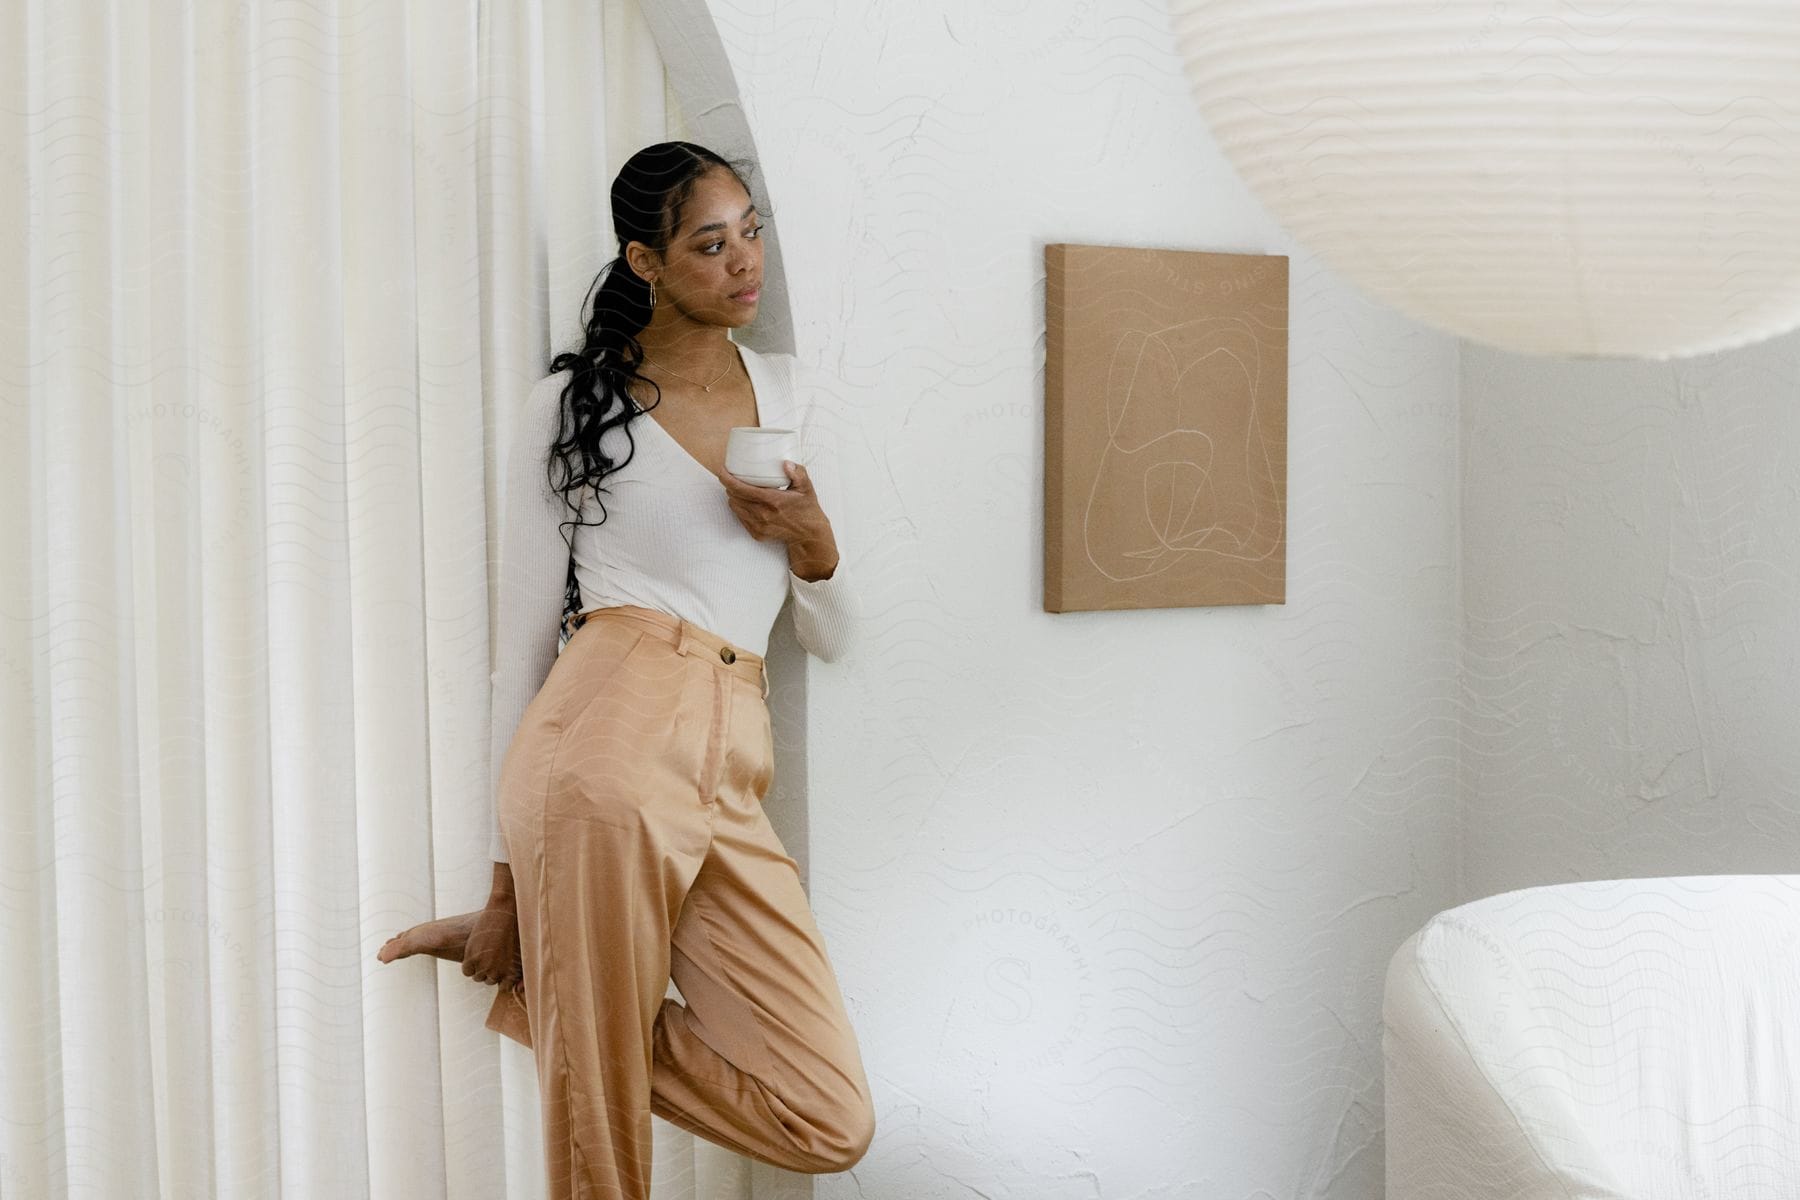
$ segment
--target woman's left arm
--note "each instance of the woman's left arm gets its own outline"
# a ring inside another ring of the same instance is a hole
[[[840,402],[815,374],[795,364],[793,397],[800,411],[800,462],[811,480],[821,509],[829,516],[830,536],[822,542],[789,543],[789,589],[793,605],[796,636],[806,651],[823,661],[836,661],[854,644],[860,613],[854,571],[842,561],[846,552],[853,557],[865,549],[860,541],[840,466],[839,444],[848,434],[849,423]]]
[[[789,563],[788,590],[793,603],[796,633],[805,651],[825,661],[837,661],[853,643],[860,609],[849,569],[840,560],[841,549],[855,556],[860,545],[853,522],[845,519],[852,508],[839,467],[838,441],[843,437],[837,405],[821,406],[812,397],[837,390],[800,385],[800,374],[789,375],[791,408],[800,444],[787,471],[791,486],[784,492],[749,483],[727,472],[720,477],[727,491],[727,503],[744,527],[760,541],[778,537],[786,543]]]

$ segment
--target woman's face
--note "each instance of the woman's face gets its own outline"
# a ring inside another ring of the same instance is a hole
[[[736,328],[747,324],[755,318],[763,275],[762,221],[745,190],[729,172],[715,168],[696,181],[656,282],[656,307],[670,306],[695,323]]]

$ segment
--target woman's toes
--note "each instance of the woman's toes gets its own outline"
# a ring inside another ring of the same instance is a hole
[[[400,933],[383,946],[377,957],[384,963],[415,954],[422,953],[452,961],[461,961],[469,938],[481,913],[477,911],[422,923]]]
[[[402,931],[386,942],[378,953],[378,960],[384,964],[417,952],[416,948],[408,944],[407,931]]]

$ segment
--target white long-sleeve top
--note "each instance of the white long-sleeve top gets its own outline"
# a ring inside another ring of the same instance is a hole
[[[829,578],[809,582],[791,573],[781,540],[756,541],[731,511],[723,483],[645,412],[633,417],[628,428],[606,429],[601,449],[623,467],[604,477],[605,523],[570,526],[572,552],[561,524],[574,516],[546,478],[546,456],[559,431],[562,392],[573,372],[564,370],[539,381],[504,422],[509,435],[503,448],[498,629],[491,683],[491,858],[510,861],[498,819],[501,766],[526,709],[546,679],[559,652],[565,588],[571,552],[584,611],[621,604],[641,605],[685,618],[758,655],[765,654],[771,626],[791,595],[797,637],[809,654],[834,662],[849,646],[857,616],[855,595],[841,560],[849,548],[832,504],[842,495],[836,462],[800,384],[794,355],[761,353],[737,344],[755,395],[760,426],[797,428],[802,446],[794,459],[806,467],[840,550],[840,563]],[[580,493],[584,521],[599,521],[600,510],[589,488]]]

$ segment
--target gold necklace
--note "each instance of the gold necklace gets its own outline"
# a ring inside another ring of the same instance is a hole
[[[659,370],[664,370],[687,382],[699,384],[699,381],[691,379],[656,361],[647,357],[646,361],[658,366]],[[730,371],[730,362],[712,382],[707,384],[700,384],[705,392],[710,392],[712,383],[716,383]]]

